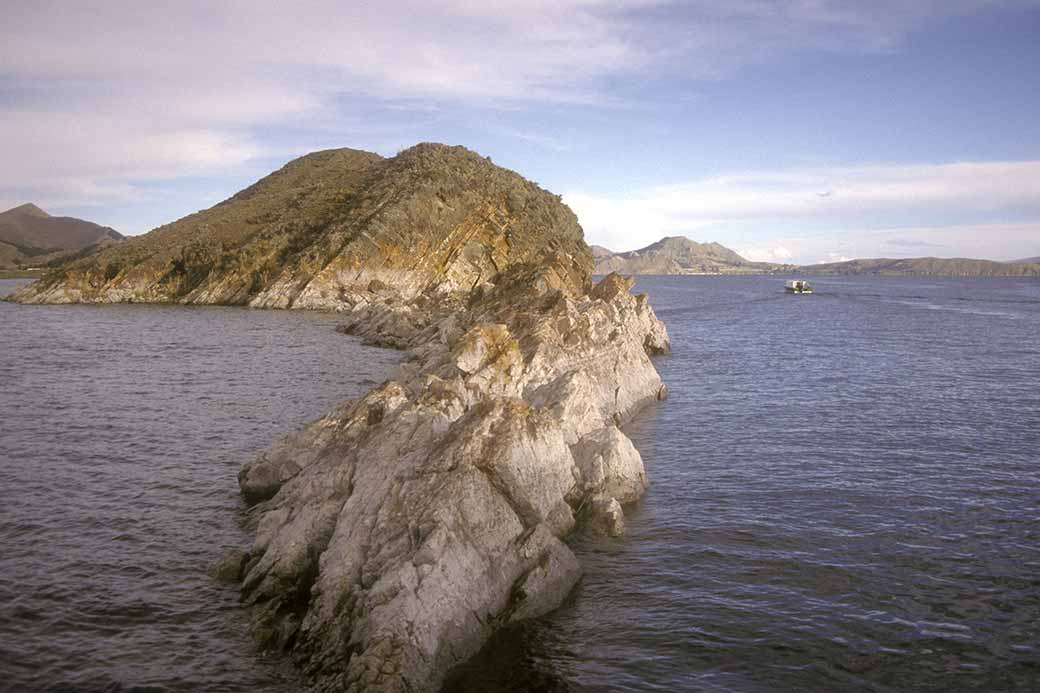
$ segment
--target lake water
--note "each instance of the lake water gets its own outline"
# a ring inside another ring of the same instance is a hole
[[[0,691],[297,691],[302,686],[290,665],[258,657],[249,635],[248,614],[238,606],[237,588],[212,582],[206,570],[229,549],[248,547],[252,538],[239,526],[242,505],[235,480],[240,465],[281,435],[318,416],[337,402],[360,394],[384,379],[401,354],[367,347],[334,331],[336,316],[294,311],[250,311],[242,308],[151,306],[20,306],[0,302]],[[0,295],[21,282],[0,281]]]
[[[582,585],[566,606],[541,622],[499,636],[449,690],[727,691],[808,690],[1040,690],[1040,280],[913,278],[820,278],[813,296],[785,295],[773,277],[646,277],[637,282],[669,329],[674,353],[656,362],[670,390],[669,400],[644,412],[628,429],[645,462],[652,487],[628,516],[628,534],[622,541],[578,538],[572,543],[587,571]]]
[[[813,296],[786,296],[777,277],[664,277],[639,280],[673,337],[673,354],[656,360],[671,398],[644,411],[628,428],[644,459],[653,487],[628,514],[628,535],[618,541],[579,535],[571,541],[587,572],[565,607],[545,619],[504,633],[449,683],[448,690],[731,691],[785,690],[1030,689],[1040,684],[1040,281],[854,278],[819,279]],[[247,546],[235,476],[240,464],[280,435],[385,377],[400,354],[367,348],[332,331],[336,316],[229,308],[146,307],[29,307],[0,304],[0,682],[16,690],[299,690],[293,669],[255,654],[235,589],[212,583],[205,571],[227,548]]]

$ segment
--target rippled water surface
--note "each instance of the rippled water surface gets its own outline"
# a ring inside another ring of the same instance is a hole
[[[815,296],[785,296],[777,278],[663,277],[638,281],[669,328],[675,353],[656,362],[670,389],[670,400],[643,413],[628,429],[644,459],[653,488],[629,514],[628,536],[620,541],[580,537],[572,543],[587,570],[582,586],[563,609],[539,623],[502,635],[454,681],[453,690],[728,691],[803,690],[1040,690],[1040,282],[997,279],[834,278],[817,280]]]
[[[333,331],[334,315],[241,309],[146,306],[22,306],[0,303],[0,691],[296,691],[301,687],[290,666],[258,657],[248,635],[248,615],[237,605],[237,590],[210,581],[206,570],[229,549],[248,547],[250,539],[237,523],[241,508],[235,476],[241,464],[281,435],[385,378],[400,354],[366,347]],[[19,283],[0,280],[0,295]]]
[[[729,691],[792,690],[1039,689],[1040,674],[1040,281],[905,279],[820,279],[814,296],[786,296],[777,278],[673,277],[639,280],[671,332],[674,353],[656,362],[671,391],[670,399],[645,411],[629,427],[654,485],[630,512],[624,540],[574,539],[587,576],[563,610],[498,638],[448,685],[450,690]],[[205,571],[227,549],[249,543],[235,519],[241,509],[234,478],[241,463],[278,436],[385,377],[398,354],[365,348],[333,331],[334,316],[225,308],[144,307],[28,307],[0,304],[0,685],[17,690],[299,690],[292,669],[255,656],[234,590],[210,582]]]

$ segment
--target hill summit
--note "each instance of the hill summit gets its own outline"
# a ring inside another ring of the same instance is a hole
[[[634,251],[615,253],[595,245],[593,250],[596,260],[595,273],[604,275],[613,272],[628,274],[738,274],[775,271],[779,266],[768,263],[755,263],[747,260],[734,251],[718,243],[699,243],[682,236],[670,236],[662,239],[648,246]]]
[[[10,269],[29,266],[40,266],[98,249],[105,245],[120,241],[125,238],[113,229],[72,217],[54,217],[36,205],[27,203],[0,213],[0,269]]]
[[[352,149],[323,150],[299,158],[219,204],[55,270],[15,296],[15,300],[37,303],[101,302],[173,302],[203,304],[246,304],[258,307],[337,308],[352,305],[371,288],[386,288],[405,298],[467,291],[515,264],[540,263],[550,255],[567,259],[558,267],[578,283],[592,270],[592,259],[574,214],[553,194],[465,148],[426,143],[412,147],[391,158]]]

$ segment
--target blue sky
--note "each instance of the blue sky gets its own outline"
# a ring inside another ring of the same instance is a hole
[[[628,251],[670,234],[719,241],[755,259],[811,263],[853,257],[964,256],[1012,259],[1040,253],[1040,1],[831,1],[693,0],[358,3],[182,2],[159,8],[136,2],[53,3],[7,0],[0,13],[0,209],[32,200],[53,213],[76,215],[135,234],[220,201],[291,158],[315,149],[348,146],[390,155],[421,140],[463,144],[563,195],[578,215],[589,242]]]

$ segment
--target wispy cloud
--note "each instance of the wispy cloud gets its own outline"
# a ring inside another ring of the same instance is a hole
[[[328,142],[328,133],[363,135],[378,126],[372,110],[399,107],[414,115],[469,108],[516,110],[534,104],[610,108],[626,103],[625,80],[676,73],[686,79],[719,79],[749,64],[800,51],[870,52],[895,50],[909,33],[926,20],[1004,3],[982,0],[861,3],[850,0],[823,0],[768,3],[755,0],[540,0],[351,3],[315,0],[296,3],[252,1],[150,3],[122,0],[93,3],[11,0],[0,6],[0,145],[6,154],[0,166],[0,196],[11,195],[14,185],[57,198],[75,191],[125,190],[142,181],[205,174],[220,166],[232,168],[271,151],[270,133],[292,131],[294,145],[305,150],[312,141]],[[559,140],[529,127],[500,128],[499,134],[521,139],[551,151],[565,148]],[[371,139],[389,143],[403,138],[381,132]]]
[[[993,223],[1011,214],[1040,219],[1040,161],[1000,161],[935,164],[814,168],[721,175],[677,184],[657,186],[617,198],[570,191],[563,199],[576,211],[590,241],[622,251],[644,246],[665,235],[688,235],[704,240],[727,240],[757,259],[779,261],[811,252],[823,252],[818,245],[792,239],[763,246],[752,241],[765,230],[774,232],[793,227],[827,229],[832,247],[827,252],[842,252],[837,239],[882,228],[889,229],[884,246],[873,244],[874,254],[892,248],[904,257],[909,249],[921,254],[920,244],[926,242],[950,248],[950,244],[942,242],[943,231],[932,228],[927,237],[920,236],[919,218],[979,219]],[[907,234],[898,239],[889,223],[907,227]]]

